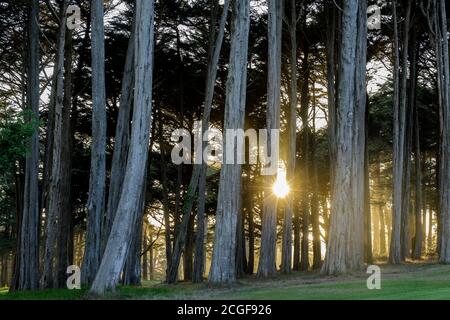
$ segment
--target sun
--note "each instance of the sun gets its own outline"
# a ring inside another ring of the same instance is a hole
[[[290,192],[290,188],[286,180],[286,172],[283,170],[279,170],[276,180],[273,185],[272,189],[274,194],[279,198],[283,198],[287,196],[287,194]]]

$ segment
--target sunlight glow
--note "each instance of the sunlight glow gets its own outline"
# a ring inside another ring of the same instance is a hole
[[[279,168],[276,180],[274,183],[273,188],[273,193],[279,198],[285,198],[290,191],[290,188],[286,180],[286,172],[283,168]]]

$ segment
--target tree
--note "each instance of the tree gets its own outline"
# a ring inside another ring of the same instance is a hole
[[[38,178],[39,170],[39,126],[36,125],[29,143],[29,152],[26,158],[25,171],[24,201],[19,243],[18,272],[17,288],[12,288],[19,290],[36,290],[39,285],[39,194]],[[35,123],[39,118],[39,99],[40,95],[39,80],[39,4],[35,1],[29,1],[28,36],[29,46],[27,70],[28,75],[27,80],[27,87],[28,105],[27,110],[29,110],[28,123]]]
[[[364,256],[364,238],[363,234],[364,212],[363,200],[364,184],[364,152],[361,154],[361,148],[364,150],[360,135],[364,133],[365,101],[365,97],[360,90],[365,82],[365,72],[361,72],[365,63],[367,20],[367,1],[345,0],[343,4],[342,31],[342,44],[340,58],[339,98],[337,112],[336,134],[337,150],[332,189],[331,212],[331,221],[326,256],[322,269],[322,273],[332,275],[362,269]]]
[[[241,189],[241,165],[229,160],[235,160],[236,146],[234,146],[232,155],[224,154],[220,176],[219,191],[217,207],[214,245],[209,278],[209,282],[219,284],[232,283],[236,281],[235,255],[236,251],[236,229],[239,206],[239,196]],[[250,22],[250,0],[234,1],[233,10],[233,32],[231,41],[230,56],[226,94],[224,129],[243,129],[246,96],[248,41]],[[225,137],[223,142],[225,146],[229,143]],[[234,158],[228,160],[230,156]]]
[[[135,53],[134,70],[135,74],[134,91],[134,106],[132,122],[130,146],[124,180],[121,194],[111,231],[99,269],[90,290],[91,294],[102,295],[108,290],[114,289],[119,282],[121,273],[131,244],[133,227],[138,217],[142,190],[145,182],[144,176],[146,163],[147,163],[149,138],[151,129],[152,93],[153,52],[154,44],[154,2],[150,0],[137,0],[136,4],[135,41]]]
[[[42,288],[48,288],[54,286],[55,276],[54,271],[54,265],[56,257],[56,253],[58,234],[60,228],[61,200],[61,166],[62,144],[62,113],[64,98],[64,54],[67,18],[65,14],[68,6],[68,0],[65,0],[62,4],[61,8],[58,33],[56,58],[54,68],[52,90],[49,106],[51,115],[48,120],[48,133],[46,156],[48,160],[46,164],[48,172],[49,178],[45,211],[46,215],[45,228],[45,239],[43,259],[43,270],[40,282]]]
[[[290,97],[289,120],[289,135],[287,176],[291,177],[295,177],[296,150],[297,104],[297,37],[296,38],[297,30],[296,25],[297,25],[296,2],[295,0],[290,0],[291,5],[290,9],[291,13],[289,24],[290,46],[290,89],[289,93]],[[290,273],[292,265],[292,227],[294,194],[288,198],[285,213],[284,220],[283,237],[282,256],[281,271],[284,273]]]
[[[279,130],[280,126],[280,105],[281,83],[281,47],[283,7],[283,1],[269,0],[268,19],[268,75],[267,112],[266,116],[268,135],[268,146],[272,146],[272,140],[277,138],[270,130]],[[268,175],[266,179],[266,189],[264,193],[264,209],[262,221],[261,242],[260,258],[258,268],[258,277],[267,277],[275,275],[276,271],[276,254],[277,234],[276,230],[277,216],[277,201],[271,190],[271,187],[274,181],[273,176]],[[272,157],[272,161],[276,161],[276,166],[278,169],[278,159],[274,156],[276,151],[269,148],[268,153]]]
[[[105,190],[106,168],[106,104],[105,81],[104,25],[103,16],[103,0],[91,0],[92,49],[91,47],[92,69],[92,98],[93,102],[92,111],[92,133],[91,156],[91,164],[89,184],[89,195],[87,207],[88,211],[88,222],[85,251],[82,268],[82,283],[92,283],[99,266],[102,254],[101,247],[102,223],[103,217]]]

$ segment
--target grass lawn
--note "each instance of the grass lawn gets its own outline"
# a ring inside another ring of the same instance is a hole
[[[253,277],[243,279],[233,287],[225,288],[211,288],[204,284],[180,283],[172,286],[145,281],[142,287],[119,287],[115,294],[111,294],[105,298],[112,299],[234,299],[238,300],[253,299],[313,300],[322,299],[332,300],[361,299],[450,299],[450,266],[425,263],[419,264],[406,264],[399,266],[382,266],[382,290],[368,290],[366,284],[367,274],[361,273],[336,277],[323,277],[316,273],[294,273],[290,275],[280,275],[276,278],[268,280],[259,280]],[[0,289],[0,299],[86,299],[85,290],[43,290],[45,291],[8,294],[7,289]]]

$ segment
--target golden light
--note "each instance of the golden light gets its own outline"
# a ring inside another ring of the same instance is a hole
[[[281,168],[278,171],[277,177],[272,189],[273,189],[273,193],[279,198],[283,198],[287,196],[287,195],[290,191],[290,188],[286,180],[286,171]]]

